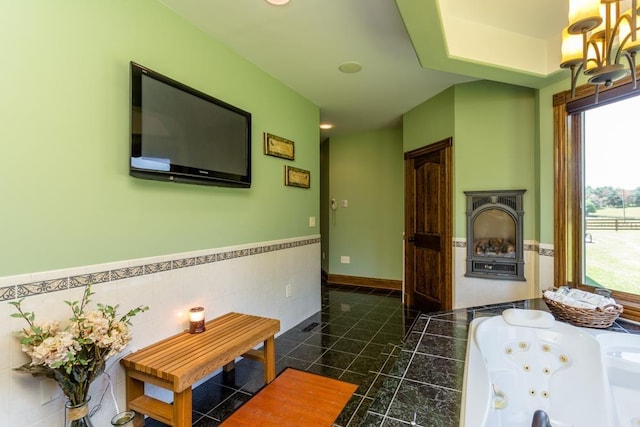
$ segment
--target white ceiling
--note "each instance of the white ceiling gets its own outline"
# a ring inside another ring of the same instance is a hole
[[[504,0],[292,0],[286,6],[271,6],[264,0],[158,0],[175,12],[320,107],[321,120],[335,124],[334,130],[320,132],[322,138],[379,129],[398,122],[402,114],[454,84],[481,78],[486,78],[538,88],[550,73],[529,69],[527,62],[548,62],[551,71],[557,71],[560,43],[559,35],[567,20],[567,0],[537,0],[532,2]],[[343,74],[337,67],[345,61],[358,61],[363,67],[359,73]],[[542,48],[532,47],[529,51],[540,57],[529,60],[522,47],[531,38]],[[483,50],[464,43],[465,39],[482,42]],[[488,57],[474,56],[479,51],[487,52]],[[522,42],[509,44],[511,40],[526,40]],[[517,62],[517,56],[525,57],[523,61]],[[527,78],[520,81],[518,75],[523,75]],[[438,39],[445,40],[434,47]],[[475,34],[468,34],[471,27]]]

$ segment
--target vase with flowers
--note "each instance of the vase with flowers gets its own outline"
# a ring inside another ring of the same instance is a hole
[[[106,361],[123,350],[132,337],[129,327],[131,318],[139,313],[148,310],[147,306],[139,306],[118,317],[117,306],[97,304],[95,310],[88,307],[92,294],[91,285],[86,285],[81,301],[64,301],[71,309],[72,315],[68,321],[62,323],[58,321],[36,322],[35,313],[22,310],[24,298],[10,303],[18,310],[10,316],[25,319],[28,325],[17,333],[23,350],[32,360],[14,370],[29,373],[35,376],[44,376],[55,380],[67,398],[66,411],[67,426],[80,427],[88,427],[92,425],[88,415],[89,389],[91,384],[104,370]]]

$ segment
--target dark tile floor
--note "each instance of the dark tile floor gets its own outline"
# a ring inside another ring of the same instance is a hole
[[[358,388],[336,421],[333,427],[389,427],[413,425],[427,427],[455,427],[459,426],[465,358],[469,323],[475,318],[498,315],[508,307],[548,310],[542,299],[536,299],[425,314],[403,307],[399,292],[375,291],[369,289],[322,286],[322,310],[276,338],[277,372],[292,367],[357,384]],[[262,365],[258,362],[244,359],[237,363],[234,372],[224,378],[223,374],[218,375],[193,390],[193,425],[200,427],[216,426],[264,386]],[[640,333],[640,325],[617,321],[610,329],[630,333]],[[149,418],[145,425],[156,427],[165,425]]]
[[[323,285],[321,311],[276,338],[277,373],[291,367],[356,384],[358,388],[340,416],[336,421],[336,426],[347,427],[358,426],[367,415],[367,411],[386,378],[384,373],[392,371],[404,338],[410,331],[420,312],[402,306],[400,292]],[[225,376],[221,373],[193,390],[193,425],[200,427],[217,426],[236,409],[248,400],[264,386],[262,364],[248,359],[237,362],[233,373]],[[148,418],[145,425],[157,427],[166,425]]]
[[[468,308],[436,313],[423,313],[418,318],[403,344],[398,351],[392,371],[380,373],[378,379],[382,384],[368,410],[365,419],[357,424],[362,427],[384,427],[413,425],[427,427],[459,427],[468,331],[469,324],[474,318],[500,315],[507,308],[531,309],[548,311],[545,302],[540,298],[536,299]],[[640,325],[617,320],[608,330],[624,333],[640,333]]]

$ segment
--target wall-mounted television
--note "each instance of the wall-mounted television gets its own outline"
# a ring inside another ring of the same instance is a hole
[[[251,114],[229,104],[131,61],[131,142],[130,175],[138,178],[199,184],[248,188],[251,184]]]

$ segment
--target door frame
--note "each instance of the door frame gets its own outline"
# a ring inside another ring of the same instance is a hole
[[[413,264],[414,254],[414,246],[409,240],[414,235],[414,231],[415,183],[413,172],[414,163],[415,159],[423,155],[439,152],[441,163],[445,168],[441,183],[442,204],[444,221],[442,239],[444,246],[442,257],[442,272],[445,283],[441,290],[442,310],[451,310],[453,306],[453,178],[453,138],[450,137],[429,145],[409,151],[404,154],[405,174],[405,199],[404,266],[405,275],[404,292],[404,303],[410,306],[414,305],[413,296],[415,284]]]

